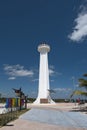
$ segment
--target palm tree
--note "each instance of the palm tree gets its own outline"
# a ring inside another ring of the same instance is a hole
[[[81,87],[85,87],[87,90],[87,79],[85,79],[81,78],[80,80],[79,78],[79,86]],[[85,77],[87,77],[87,74],[82,75]]]
[[[79,81],[79,87],[83,87],[87,90],[87,79],[81,78],[77,81]],[[72,97],[74,95],[82,95],[87,96],[87,91],[85,91],[76,90],[74,91],[73,92],[70,97]],[[87,74],[82,75],[85,77],[87,77]]]

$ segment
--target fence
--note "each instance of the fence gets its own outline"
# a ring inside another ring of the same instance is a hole
[[[15,111],[7,113],[3,114],[0,114],[0,127],[5,125],[9,122],[17,118],[18,116],[18,111]]]

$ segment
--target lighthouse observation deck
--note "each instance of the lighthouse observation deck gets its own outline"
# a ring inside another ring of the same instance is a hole
[[[50,46],[46,44],[41,44],[38,46],[38,50],[40,53],[44,53],[42,52],[46,53],[50,51]]]

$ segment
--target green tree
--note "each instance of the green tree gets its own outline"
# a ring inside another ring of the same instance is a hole
[[[81,87],[85,87],[87,91],[87,79],[81,78],[79,80],[79,86]],[[85,77],[87,77],[87,74],[82,75]]]
[[[86,91],[75,90],[71,95],[70,97],[72,97],[74,95],[82,95],[87,96],[87,79],[85,79],[87,76],[87,74],[82,75],[85,77],[83,78],[81,78],[77,81],[79,81],[79,87],[82,87],[86,89]]]
[[[87,84],[87,79],[81,78],[79,80],[79,87],[84,87],[86,90],[85,92],[82,92],[81,90],[81,95],[87,96]],[[82,75],[87,78],[87,74]]]

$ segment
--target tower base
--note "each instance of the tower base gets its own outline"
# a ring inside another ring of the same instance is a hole
[[[42,98],[40,99],[40,103],[48,103],[48,99]]]
[[[44,98],[40,98],[38,97],[33,104],[55,104],[55,102],[50,98],[51,99]]]

